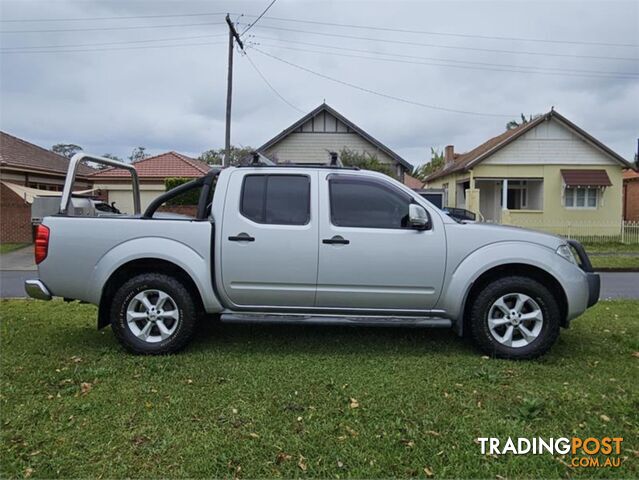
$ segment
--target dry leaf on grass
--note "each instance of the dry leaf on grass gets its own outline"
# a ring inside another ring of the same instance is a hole
[[[278,464],[278,465],[286,461],[287,461],[291,460],[292,456],[284,452],[279,452],[276,457],[276,464]]]
[[[259,438],[259,435],[256,433],[253,432],[249,433],[249,435],[250,437],[255,439]]]
[[[354,398],[350,398],[349,403],[349,407],[352,409],[359,408],[359,404],[357,400]]]
[[[91,390],[93,386],[92,384],[87,382],[83,382],[80,386],[81,394],[84,395],[88,394]]]
[[[434,474],[431,468],[427,467],[424,467],[423,471],[427,477],[433,477]]]
[[[32,468],[29,467],[25,469],[24,476],[26,478],[30,478],[34,471]]]
[[[301,455],[300,455],[298,463],[298,467],[303,471],[305,472],[307,469],[307,465],[305,457],[304,457]]]
[[[600,414],[600,419],[605,422],[609,422],[610,420],[610,418],[606,415],[602,414],[601,416]]]

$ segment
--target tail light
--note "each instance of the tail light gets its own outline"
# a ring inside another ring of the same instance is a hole
[[[49,228],[41,224],[36,226],[35,245],[35,263],[38,264],[40,263],[47,257],[50,231]]]

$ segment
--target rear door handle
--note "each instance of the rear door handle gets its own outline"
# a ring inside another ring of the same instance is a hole
[[[329,239],[324,239],[323,238],[322,243],[327,244],[337,244],[346,245],[350,243],[350,241],[346,239],[345,239],[339,235],[336,235]]]
[[[229,236],[228,239],[230,241],[242,241],[251,242],[255,241],[255,238],[251,236],[244,232],[241,233],[235,236]]]

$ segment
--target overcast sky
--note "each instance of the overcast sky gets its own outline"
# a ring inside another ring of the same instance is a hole
[[[429,148],[454,144],[457,151],[465,151],[501,132],[509,119],[548,111],[551,106],[629,160],[635,156],[639,130],[639,1],[383,1],[306,1],[278,0],[261,20],[244,35],[248,56],[285,101],[275,94],[242,55],[236,54],[233,102],[232,143],[257,147],[304,115],[324,101],[415,165],[429,159]],[[139,144],[152,153],[174,150],[195,156],[207,149],[223,147],[226,93],[227,39],[223,15],[205,15],[231,11],[241,33],[271,1],[141,1],[1,0],[0,128],[47,148],[59,142],[80,144],[86,151],[127,156]],[[409,101],[403,102],[361,91],[297,68],[290,63],[347,83]],[[453,113],[424,105],[481,114]]]

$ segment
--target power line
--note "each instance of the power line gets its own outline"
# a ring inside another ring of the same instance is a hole
[[[59,44],[49,45],[29,46],[7,47],[0,48],[0,51],[9,50],[19,51],[28,50],[50,49],[61,48],[91,47],[96,46],[125,45],[131,44],[161,42],[170,41],[188,40],[226,36],[223,32],[222,34],[200,35],[196,36],[178,37],[138,40],[132,40],[117,42],[88,43],[72,44]]]
[[[247,32],[264,16],[277,0],[272,0],[266,8],[256,19],[256,20],[251,23],[243,30],[241,34],[242,36]]]
[[[567,40],[558,40],[534,38],[470,34],[466,34],[447,32],[441,32],[422,30],[392,28],[386,27],[344,23],[339,23],[298,19],[275,17],[265,17],[266,20],[272,20],[286,22],[290,22],[339,27],[355,29],[359,29],[405,33],[466,38],[475,38],[491,40],[512,41],[532,42],[556,44],[566,44],[596,46],[635,47],[639,47],[639,44],[634,44],[602,42]]]
[[[226,43],[227,42],[202,42],[198,43],[188,43],[178,44],[156,45],[131,46],[123,47],[107,47],[103,48],[81,49],[51,50],[40,50],[18,51],[0,51],[0,55],[13,54],[55,54],[70,53],[93,52],[106,51],[129,50],[152,49],[164,48],[183,47],[219,45]]]
[[[180,27],[205,26],[218,25],[223,25],[225,22],[206,22],[208,23],[185,24],[175,24],[153,25],[124,26],[110,27],[88,27],[84,28],[62,29],[25,30],[4,30],[0,31],[0,34],[31,33],[50,33],[99,31],[126,30],[151,29],[163,28]]]
[[[299,108],[290,102],[278,92],[268,80],[262,73],[255,63],[251,59],[248,54],[244,54],[245,58],[248,60],[250,64],[266,84],[273,92],[279,98],[290,107],[295,110],[301,113],[305,113],[307,112]]]
[[[338,79],[291,62],[266,52],[256,47],[253,47],[255,51],[280,62],[286,64],[295,68],[336,83],[374,95],[404,103],[422,107],[425,108],[453,113],[468,114],[467,115],[507,118],[512,118],[513,114],[499,114],[470,111],[454,109],[430,104],[427,104],[388,94],[370,89],[345,81]]]
[[[319,21],[301,19],[265,16],[261,15],[265,20],[300,23],[358,29],[429,35],[465,38],[473,38],[504,41],[515,41],[554,44],[565,44],[595,46],[630,47],[637,48],[639,44],[559,39],[554,39],[490,35],[457,33],[451,32],[442,32],[427,30],[396,28],[368,25]],[[98,21],[111,20],[170,18],[217,16],[225,15],[225,12],[199,12],[197,13],[141,15],[120,16],[90,17],[43,18],[0,19],[0,23],[31,23],[54,22]],[[258,17],[255,15],[245,15],[249,17]]]
[[[322,32],[271,26],[261,24],[258,28],[278,30],[299,33],[332,37],[360,40],[407,45],[460,50],[466,50],[496,53],[517,54],[558,57],[579,58],[609,60],[616,60],[639,61],[639,58],[601,56],[585,55],[537,52],[529,51],[519,51],[481,48],[477,47],[467,47],[426,43],[368,37]]]
[[[89,21],[115,20],[138,19],[163,18],[188,17],[211,16],[222,16],[226,14],[226,12],[207,13],[174,14],[167,14],[120,16],[103,17],[63,18],[52,18],[48,19],[44,18],[28,19],[0,19],[0,23],[27,23],[44,22]]]
[[[476,65],[480,66],[525,69],[525,72],[538,70],[541,71],[595,74],[635,76],[639,75],[637,72],[626,72],[587,70],[581,69],[569,69],[550,67],[536,67],[524,65],[507,64],[469,61],[443,58],[439,57],[430,57],[401,54],[393,52],[389,53],[384,52],[350,48],[341,46],[337,46],[307,42],[296,40],[295,44],[305,45],[310,46],[341,51],[347,51],[375,55],[379,55],[412,59],[454,63],[464,65]],[[285,43],[289,43],[276,37],[265,37],[261,36],[255,38],[258,40],[265,39]],[[268,46],[278,48],[294,49],[293,47],[285,47],[281,45],[270,45],[258,41],[258,45]],[[295,50],[313,52],[313,50],[306,50],[294,48]],[[331,54],[333,52],[315,52]]]

